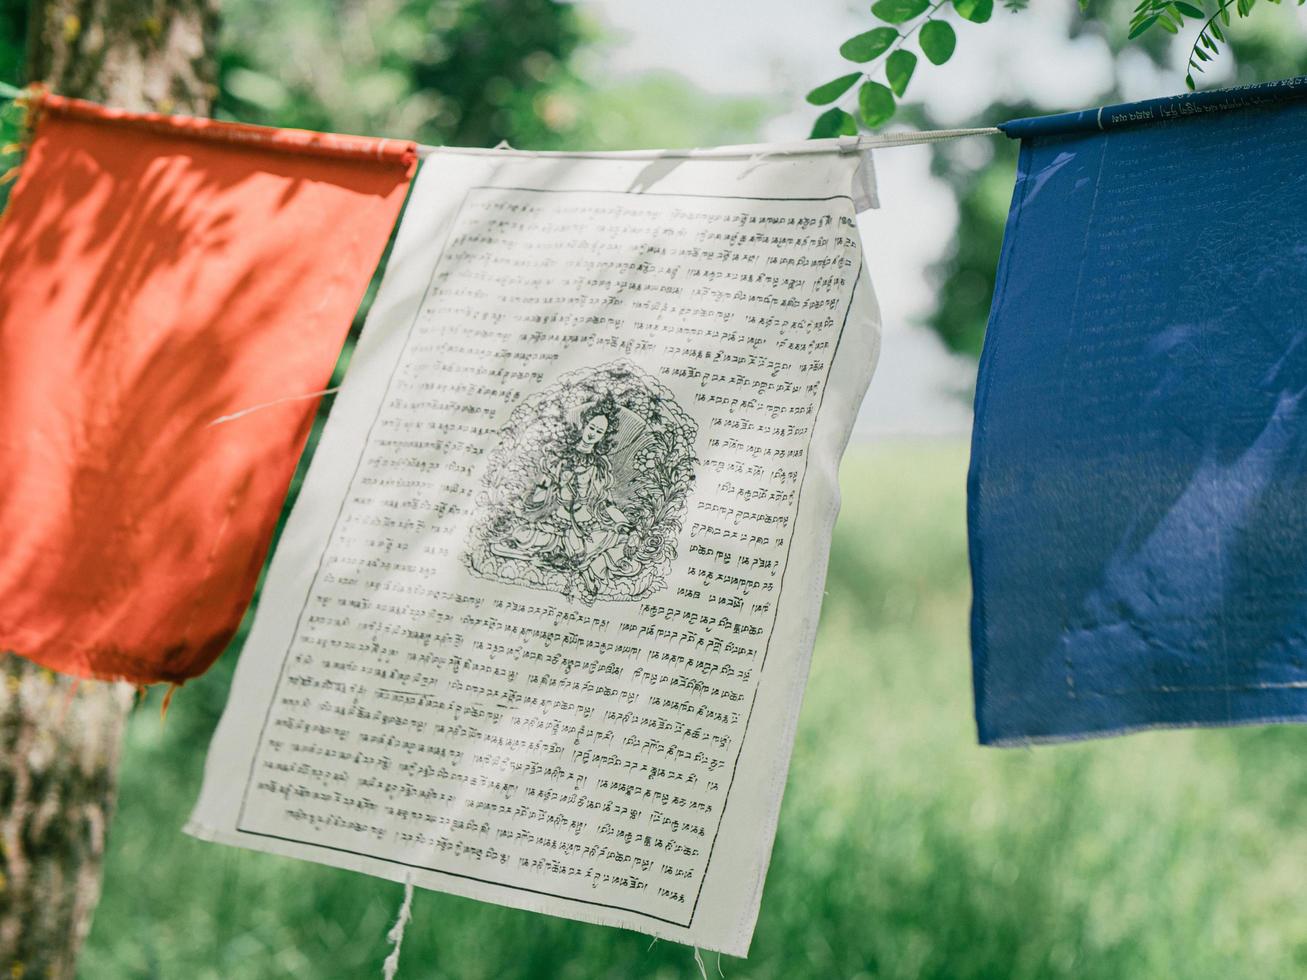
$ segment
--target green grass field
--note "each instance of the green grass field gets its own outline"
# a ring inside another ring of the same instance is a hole
[[[1259,978],[1307,976],[1307,729],[1287,727],[1167,732],[1034,750],[977,748],[971,712],[964,508],[965,446],[854,448],[843,466],[844,511],[836,531],[822,624],[752,955],[720,962],[726,978],[864,978]],[[193,841],[179,832],[198,790],[207,742],[225,699],[234,654],[206,677],[178,692],[162,727],[155,694],[132,721],[100,906],[80,971],[87,980],[126,978],[345,978],[378,976],[401,886],[337,870]],[[403,950],[400,978],[687,978],[699,975],[690,949],[636,935],[420,891]],[[716,975],[716,954],[705,954],[710,977]]]

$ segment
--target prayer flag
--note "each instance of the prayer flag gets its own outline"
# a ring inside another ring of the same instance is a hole
[[[1160,726],[1221,725],[1307,719],[1307,223],[1307,102],[1307,79],[1010,123],[1007,132],[1023,142],[978,384],[969,495],[975,697],[980,741],[997,744],[1083,737]]]
[[[814,637],[837,498],[837,467],[878,351],[878,313],[862,263],[853,196],[859,157],[830,142],[688,154],[570,155],[438,151],[423,164],[383,284],[280,546],[206,766],[204,790],[187,830],[198,837],[330,864],[460,895],[610,925],[743,955],[753,932]],[[868,169],[857,197],[871,200]]]
[[[245,126],[190,118],[128,113],[47,95],[33,107],[39,121],[15,191],[0,225],[0,566],[0,647],[54,669],[86,677],[179,682],[204,671],[230,640],[250,599],[317,402],[308,396],[323,389],[403,200],[415,158],[414,144]]]

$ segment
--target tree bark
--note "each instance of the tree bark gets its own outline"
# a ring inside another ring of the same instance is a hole
[[[6,965],[2,976],[62,979],[74,976],[77,953],[89,929],[98,894],[107,827],[112,809],[123,724],[132,699],[128,685],[84,682],[77,684],[9,654],[0,663],[0,819],[0,964]]]
[[[63,980],[74,977],[77,957],[99,896],[105,841],[116,793],[117,769],[125,720],[132,701],[131,687],[120,683],[79,682],[57,676],[15,656],[0,653],[0,977]],[[90,99],[121,108],[206,115],[215,94],[217,0],[31,0],[28,28],[28,75],[61,94]]]
[[[28,32],[28,77],[45,82],[55,92],[132,110],[207,115],[216,93],[216,36],[218,25],[218,0],[32,0]]]

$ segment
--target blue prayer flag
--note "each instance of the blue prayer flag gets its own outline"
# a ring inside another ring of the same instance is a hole
[[[1157,727],[1307,721],[1307,78],[1011,123],[1004,130],[1023,142],[978,382],[968,511],[973,587],[972,641],[978,730],[981,743],[1052,741]]]

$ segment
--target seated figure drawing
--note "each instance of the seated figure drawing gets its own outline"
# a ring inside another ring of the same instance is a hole
[[[475,523],[464,562],[473,573],[488,579],[558,592],[588,603],[600,599],[635,600],[664,586],[693,477],[695,424],[676,404],[669,391],[626,361],[566,374],[554,385],[525,400],[511,415],[485,474],[480,519]]]

